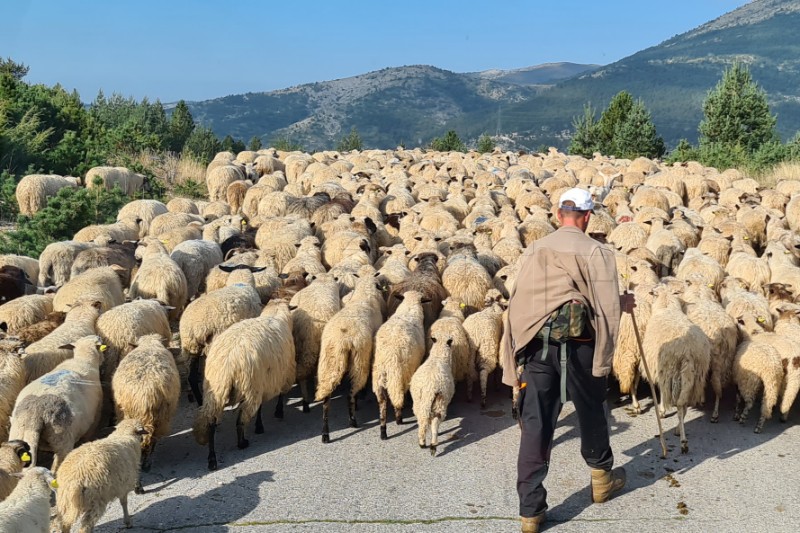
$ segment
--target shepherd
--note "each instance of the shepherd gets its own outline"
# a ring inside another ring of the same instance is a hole
[[[522,258],[516,285],[511,294],[502,341],[503,383],[520,389],[517,401],[518,421],[521,429],[517,487],[523,533],[536,533],[545,519],[547,493],[543,485],[549,467],[554,431],[564,402],[572,400],[579,420],[582,456],[591,470],[591,489],[593,503],[604,503],[624,488],[626,477],[623,467],[613,469],[614,458],[610,444],[606,399],[607,381],[619,327],[621,311],[631,313],[636,304],[632,294],[619,295],[614,251],[585,234],[594,205],[590,192],[574,187],[561,195],[557,216],[561,228],[530,245]]]

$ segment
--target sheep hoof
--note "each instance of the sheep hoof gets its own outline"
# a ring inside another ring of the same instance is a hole
[[[738,421],[740,420],[740,416],[738,414],[734,414],[733,419],[733,421]]]
[[[687,454],[689,450],[688,447],[688,441],[684,440],[685,441],[681,441],[681,454]]]
[[[330,443],[330,438],[328,434],[323,434],[322,437],[322,442],[328,444],[326,443]]]
[[[308,403],[304,401],[302,405],[302,412],[304,413],[308,413],[310,412],[310,408]]]
[[[426,449],[427,447],[425,443],[420,443],[419,445],[421,449]]]
[[[756,426],[754,430],[754,433],[759,434],[762,432],[762,427],[760,426]]]
[[[484,399],[482,398],[480,405],[481,409],[485,409],[486,407],[486,399]]]
[[[719,416],[717,415],[712,415],[710,419],[710,422],[713,423],[718,423],[719,421]]]
[[[263,434],[265,431],[263,425],[256,425],[254,432],[257,434]]]
[[[514,420],[518,420],[519,416],[518,409],[516,408],[512,408],[512,419]]]
[[[350,420],[350,427],[354,428],[358,428],[359,427],[355,417],[351,417]]]
[[[786,423],[788,418],[788,416],[786,415],[781,415],[780,418],[780,422],[782,423]]]
[[[380,436],[381,440],[388,440],[387,428],[384,426],[382,426],[380,430]]]
[[[140,494],[138,495],[145,494],[145,491],[142,485],[141,486],[141,482],[137,481],[136,486],[135,484],[134,490],[135,494]]]
[[[249,440],[247,439],[243,439],[237,443],[238,450],[239,449],[245,449],[249,447]]]
[[[437,446],[435,445],[431,445],[430,448],[430,452],[432,457],[436,456],[437,448]]]
[[[396,424],[399,425],[403,425],[404,423],[402,416],[401,418],[396,418]]]
[[[195,400],[194,396],[192,392],[189,392],[188,395],[188,399],[189,403],[194,403],[195,401]]]
[[[214,457],[214,459],[209,459],[208,462],[208,470],[215,471],[218,467],[217,461]]]

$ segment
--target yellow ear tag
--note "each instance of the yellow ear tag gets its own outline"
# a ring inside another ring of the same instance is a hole
[[[57,480],[53,479],[50,483],[50,485],[53,489],[57,489],[58,488],[58,484]]]
[[[466,307],[466,304],[464,303],[460,303],[460,308],[462,308],[462,309]]]
[[[21,461],[26,462],[27,462],[31,461],[31,457],[29,453],[27,452],[23,452],[23,453],[20,457]]]
[[[784,254],[789,254],[790,253],[787,249],[786,251],[785,249]]]
[[[622,274],[622,278],[624,279],[628,277],[628,275],[626,274]]]
[[[167,244],[169,242],[166,240],[161,240],[159,241],[163,244]]]
[[[707,286],[712,289],[714,288],[714,285],[712,284],[708,284]]]
[[[763,323],[765,322],[765,318],[763,317],[758,317],[757,320],[758,323]]]
[[[107,350],[107,345],[103,345],[105,344],[101,345],[100,344],[99,351],[102,352],[103,352]]]
[[[743,240],[747,241],[748,239],[749,241],[749,237],[745,236],[744,235]]]

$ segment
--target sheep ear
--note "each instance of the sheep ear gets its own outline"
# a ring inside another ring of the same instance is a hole
[[[91,306],[97,309],[102,309],[102,302],[98,300],[92,302]]]
[[[281,279],[286,279],[290,276],[289,275],[285,273],[281,273],[277,276]]]
[[[453,340],[452,338],[448,338],[446,341],[447,346],[452,346]]]
[[[219,266],[218,264],[218,268],[224,272],[229,273],[234,272],[232,271],[236,270],[236,266],[224,265],[220,264]]]
[[[73,344],[64,344],[66,345],[62,345],[57,349],[64,350],[74,350],[75,348]]]
[[[437,338],[432,336],[431,339],[433,343],[436,343],[437,342]]]
[[[4,332],[7,332],[8,330],[8,326],[6,322],[4,321],[2,322],[0,322],[0,330]]]
[[[371,249],[367,240],[362,240],[359,245],[360,249],[368,254],[371,253]]]
[[[404,295],[402,293],[398,293],[394,295],[396,299],[400,300],[401,302],[404,298]]]
[[[297,309],[299,307],[296,305],[289,305],[288,307],[290,311],[293,311]]]
[[[374,234],[377,230],[377,227],[373,220],[369,217],[366,217],[364,222],[366,227],[370,234]]]
[[[426,304],[432,302],[432,299],[430,298],[424,298],[419,301],[423,304]]]

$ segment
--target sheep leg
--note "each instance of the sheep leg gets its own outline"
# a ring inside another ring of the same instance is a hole
[[[263,434],[265,430],[264,429],[263,423],[261,415],[261,406],[260,404],[256,413],[255,433],[258,434]]]
[[[800,390],[800,377],[796,376],[792,376],[793,379],[789,379],[783,394],[780,407],[780,420],[783,424],[787,421],[790,410]]]
[[[519,387],[514,386],[516,387],[512,387],[512,420],[518,420],[519,416],[518,409],[518,400],[520,391]]]
[[[330,443],[329,428],[329,417],[330,397],[328,396],[323,399],[323,418],[322,441],[324,443]]]
[[[94,529],[94,527],[101,517],[104,511],[92,506],[86,511],[84,513],[81,517],[79,533],[91,533]],[[126,523],[126,528],[132,527]],[[130,517],[128,514],[128,522],[130,522]],[[119,499],[122,503],[122,498]]]
[[[678,419],[678,426],[680,437],[681,449],[681,453],[684,454],[688,453],[688,441],[685,432],[684,420],[687,411],[687,407],[683,406],[679,406],[677,409]]]
[[[438,435],[439,427],[441,420],[440,416],[436,414],[431,420],[431,441],[430,452],[432,457],[436,455],[438,443]]]
[[[469,404],[472,400],[472,398],[473,384],[474,380],[470,377],[468,377],[466,381],[466,400]]]
[[[486,405],[487,392],[488,370],[485,368],[481,368],[480,373],[481,400],[481,406],[480,404],[481,409],[485,409]]]
[[[637,391],[640,380],[640,375],[638,371],[634,371],[634,376],[633,383],[630,391],[633,413],[637,414],[641,414],[641,409],[640,404],[637,397]]]
[[[741,417],[741,407],[743,402],[743,398],[737,388],[736,400],[734,409],[734,413],[733,420],[735,421],[739,421]]]
[[[237,440],[237,447],[240,449],[246,449],[249,445],[249,441],[245,437],[245,425],[243,421],[241,406],[237,416],[236,424]]]
[[[209,450],[208,459],[208,470],[216,470],[218,466],[217,461],[215,450],[215,442],[216,422],[209,423],[208,434],[208,446]]]
[[[356,396],[358,392],[354,389],[352,387],[349,396],[349,417],[350,427],[354,428],[358,428],[358,424],[355,416],[355,412],[357,409],[356,400]]]
[[[722,393],[722,385],[720,377],[718,372],[714,372],[711,377],[711,383],[715,396],[715,401],[714,406],[710,420],[711,423],[717,423],[719,420],[719,406]]]
[[[401,425],[404,423],[403,418],[403,406],[399,406],[399,407],[395,406],[395,420],[397,425]]]
[[[141,460],[141,470],[145,472],[149,472],[151,468],[152,464],[151,457],[156,444],[156,439],[151,437],[149,444],[143,446]]]
[[[191,359],[189,372],[188,376],[188,380],[190,387],[192,393],[199,406],[202,406],[203,401],[201,388],[200,387],[200,374],[199,370],[200,360],[199,355]]]
[[[388,440],[387,429],[387,418],[388,396],[386,389],[381,387],[378,393],[377,398],[379,406],[380,424],[380,436],[381,440]]]
[[[123,522],[126,528],[132,528],[132,520],[128,510],[127,499],[127,492],[126,494],[121,495],[119,499],[122,508],[123,514]]]
[[[428,424],[426,420],[418,420],[418,442],[421,449],[426,449],[426,433]]]
[[[279,394],[275,410],[274,417],[282,420],[284,417],[284,398],[283,393]]]
[[[302,398],[302,413],[309,413],[310,411],[309,379],[304,379],[299,382],[300,389]]]
[[[741,412],[739,422],[742,426],[744,424],[751,408],[752,408],[754,401],[752,398],[744,398],[744,407]]]

